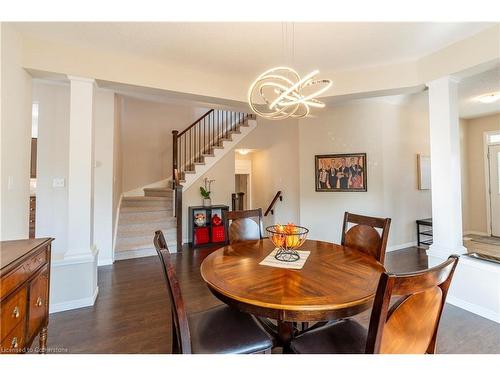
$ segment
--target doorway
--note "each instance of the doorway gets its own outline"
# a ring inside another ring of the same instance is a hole
[[[488,147],[489,178],[490,217],[491,229],[491,236],[500,237],[500,144],[490,144]]]
[[[243,201],[243,204],[242,209],[245,210],[249,209],[249,174],[235,174],[235,190],[237,194],[239,193],[243,193],[242,197]]]

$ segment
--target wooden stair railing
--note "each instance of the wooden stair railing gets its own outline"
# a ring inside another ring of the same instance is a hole
[[[282,191],[278,191],[274,197],[270,204],[265,212],[264,216],[268,216],[270,212],[271,215],[275,214],[274,213],[274,208],[278,198],[281,202],[283,199]]]
[[[172,186],[175,193],[174,205],[174,210],[177,221],[177,247],[179,252],[182,247],[182,183],[185,179],[186,173],[195,173],[195,165],[204,163],[205,156],[213,156],[215,148],[223,148],[223,140],[231,140],[231,134],[235,133],[239,133],[240,128],[247,120],[256,118],[254,114],[224,110],[211,109],[181,132],[177,130],[172,130],[173,144],[172,171],[173,181]]]

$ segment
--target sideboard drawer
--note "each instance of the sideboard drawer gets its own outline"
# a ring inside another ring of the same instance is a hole
[[[22,350],[24,346],[25,342],[25,325],[24,321],[18,323],[16,327],[1,341],[0,348],[0,354],[16,353]]]
[[[2,341],[14,328],[19,323],[25,319],[27,302],[27,293],[26,288],[23,288],[6,300],[1,302],[0,305],[1,324],[0,327],[0,341]]]
[[[39,328],[47,320],[48,306],[49,280],[48,271],[47,267],[30,283],[29,306],[30,315],[28,331],[28,338],[30,338],[35,334],[36,334]]]
[[[53,238],[31,238],[22,240],[0,241],[0,354],[7,353],[26,353],[37,336],[39,342],[38,353],[47,353],[47,328],[49,320],[49,299],[51,244]]]
[[[48,262],[47,249],[44,249],[32,257],[22,264],[16,269],[1,280],[0,291],[2,296],[7,295],[7,294],[29,278],[37,269],[41,267]]]

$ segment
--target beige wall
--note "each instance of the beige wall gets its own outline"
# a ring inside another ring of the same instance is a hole
[[[1,217],[0,240],[4,240],[24,238],[28,236],[29,201],[30,187],[29,181],[30,173],[31,111],[32,99],[31,77],[22,67],[22,40],[18,34],[11,26],[5,23],[0,23],[1,37],[0,41],[1,55],[1,76],[0,99],[2,108],[0,122],[1,120]]]
[[[486,193],[485,178],[484,145],[484,133],[490,131],[500,130],[500,114],[496,114],[467,120],[461,120],[461,124],[463,136],[462,160],[465,162],[462,166],[463,180],[462,190],[464,190],[463,197],[464,202],[463,207],[463,226],[464,232],[474,232],[487,233]]]
[[[264,120],[259,118],[257,127],[235,147],[253,149],[253,152],[245,156],[241,156],[232,152],[227,153],[209,172],[203,175],[190,187],[183,193],[184,215],[187,215],[189,206],[196,206],[202,203],[199,187],[203,185],[203,178],[208,177],[217,181],[212,185],[212,204],[223,204],[231,206],[231,194],[235,192],[235,159],[250,159],[252,163],[252,208],[261,208],[265,210],[278,190],[282,190],[284,197],[283,202],[278,202],[274,216],[265,219],[266,225],[275,222],[299,222],[299,198],[298,149],[298,124],[297,120],[275,121]],[[187,220],[184,220],[184,239],[188,238],[188,231]]]
[[[113,139],[113,220],[112,224],[113,230],[113,249],[114,247],[114,232],[117,225],[118,215],[118,208],[123,191],[122,158],[121,135],[120,127],[121,121],[120,114],[121,116],[122,98],[115,94],[114,110],[115,116],[114,120]]]
[[[188,206],[202,206],[202,198],[200,192],[200,186],[204,186],[204,178],[215,179],[215,181],[211,186],[211,200],[213,205],[228,205],[231,209],[231,195],[235,189],[235,179],[234,175],[235,167],[235,158],[233,152],[228,152],[205,174],[201,175],[190,187],[183,192],[183,219],[183,237],[185,242],[189,240],[188,229]]]
[[[134,85],[234,100],[245,102],[247,87],[240,82],[252,82],[257,72],[241,72],[241,74],[218,74],[188,67],[173,60],[156,61],[132,54],[116,53],[108,49],[104,50],[75,44],[68,44],[38,39],[34,35],[25,36],[24,66],[40,71],[53,72],[82,76]],[[493,61],[498,61],[500,48],[499,37],[500,25],[496,25],[434,53],[416,60],[364,68],[339,71],[322,71],[323,76],[335,78],[335,89],[331,95],[345,95],[421,85],[433,79]]]
[[[340,241],[343,215],[345,211],[375,216],[392,218],[389,240],[389,245],[394,247],[409,244],[416,240],[415,219],[431,217],[431,190],[420,191],[417,186],[416,154],[429,154],[429,137],[427,103],[427,97],[424,93],[412,97],[407,103],[397,104],[384,99],[361,100],[339,105],[326,111],[316,118],[299,120],[300,170],[300,224],[311,229],[310,238],[336,242]],[[315,192],[315,183],[314,156],[318,154],[352,153],[366,151],[368,164],[367,175],[368,192]]]
[[[121,101],[121,135],[123,192],[127,192],[170,177],[172,173],[172,129],[183,130],[197,119],[201,109],[190,105],[185,105],[147,101],[128,97],[123,97]]]
[[[274,216],[265,219],[265,224],[294,222],[299,223],[299,161],[298,120],[271,121],[259,118],[257,128],[244,139],[237,147],[256,150],[250,154],[252,162],[252,208],[261,208],[265,211],[278,190],[283,192],[283,201],[277,203]]]

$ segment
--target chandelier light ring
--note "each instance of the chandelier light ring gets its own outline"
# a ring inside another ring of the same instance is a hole
[[[290,87],[285,91],[281,93],[281,95],[276,98],[270,106],[270,109],[273,109],[276,105],[278,103],[282,100],[284,96],[290,94],[288,93],[294,92],[298,93],[303,86],[303,84],[307,82],[310,78],[314,77],[319,71],[315,70],[304,77]]]
[[[251,108],[254,112],[260,116],[274,120],[281,120],[289,117],[296,118],[301,118],[309,115],[311,107],[318,108],[322,108],[326,105],[315,98],[327,91],[333,84],[331,80],[315,78],[319,71],[315,70],[301,78],[297,72],[290,68],[281,66],[267,70],[263,73],[259,75],[249,88],[248,95],[248,101]],[[315,88],[318,87],[315,92],[310,92],[311,88]],[[307,96],[303,91],[308,88]]]

